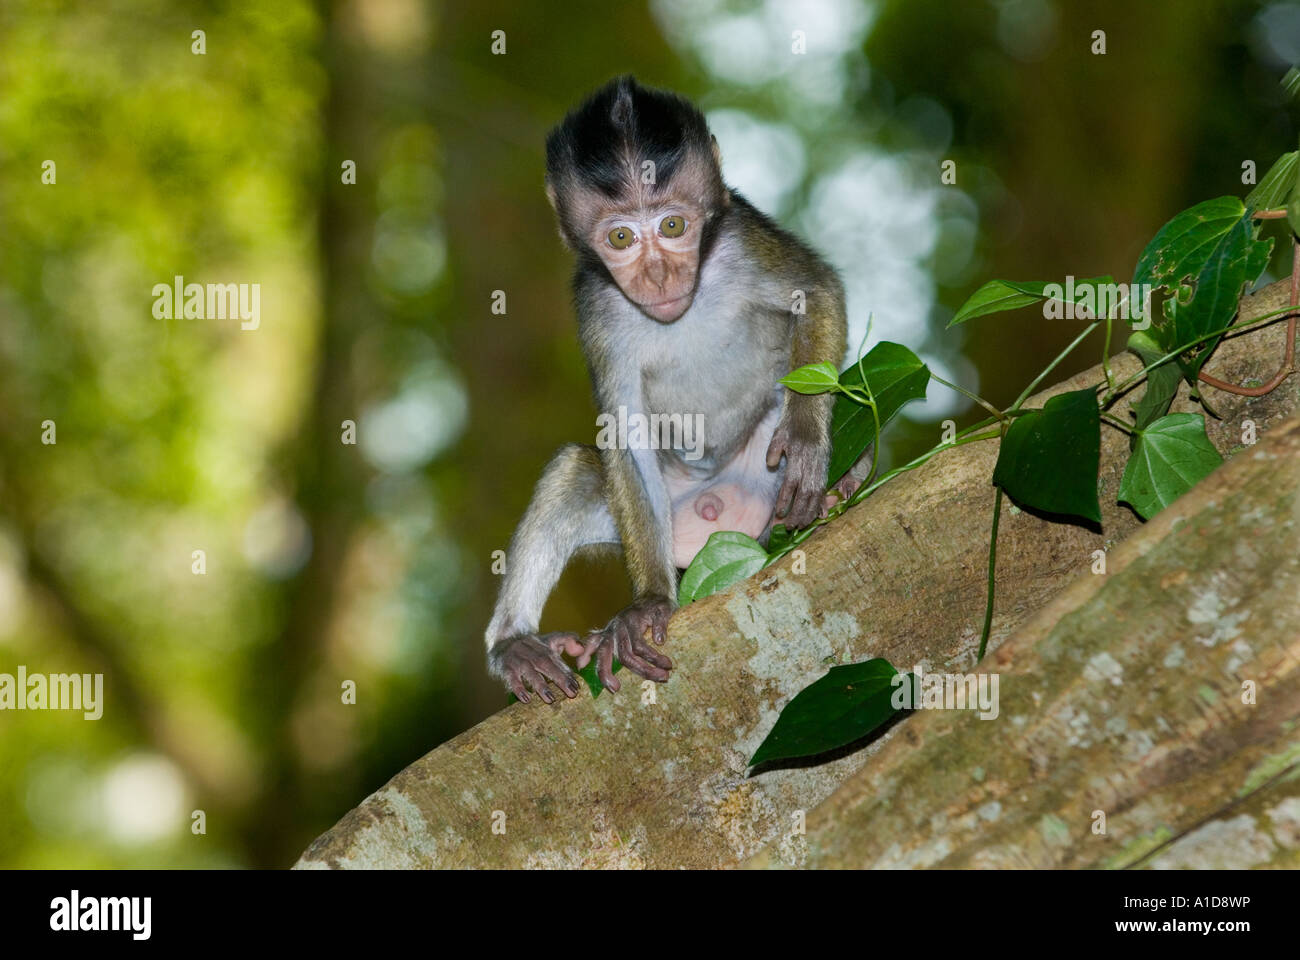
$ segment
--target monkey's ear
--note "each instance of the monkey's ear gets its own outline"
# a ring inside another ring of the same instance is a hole
[[[715,135],[710,134],[711,148],[714,164],[717,175],[722,207],[728,207],[730,202],[730,195],[721,174],[721,150]]]
[[[559,209],[557,192],[554,185],[548,176],[545,186],[545,190],[548,201],[556,216],[558,234],[565,247],[576,250],[578,248],[568,235],[565,228],[564,218]]]

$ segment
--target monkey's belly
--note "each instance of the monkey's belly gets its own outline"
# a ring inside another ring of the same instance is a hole
[[[675,496],[672,522],[674,563],[685,569],[715,531],[740,531],[758,540],[765,534],[771,522],[774,505],[771,498],[739,483],[720,482],[701,488],[691,497],[691,491],[679,491],[686,494],[681,500]]]

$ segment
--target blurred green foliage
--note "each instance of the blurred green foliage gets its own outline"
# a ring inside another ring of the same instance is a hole
[[[1208,196],[1243,193],[1242,162],[1266,166],[1297,139],[1277,82],[1300,41],[1295,5],[1219,0],[942,2],[938,0],[591,3],[426,3],[415,0],[61,3],[8,0],[0,23],[0,672],[104,672],[104,718],[52,712],[0,712],[0,866],[278,866],[404,765],[502,705],[505,696],[483,672],[480,638],[495,591],[490,553],[504,547],[541,466],[558,443],[592,436],[595,412],[573,329],[563,252],[541,190],[544,133],[581,94],[621,71],[698,98],[720,134],[727,177],[831,256],[848,280],[855,334],[905,342],[946,375],[1004,405],[1077,331],[1034,315],[980,320],[945,334],[951,310],[987,277],[1127,276],[1144,242],[1170,214]],[[155,319],[152,288],[179,275],[188,282],[260,284],[260,326],[241,331],[238,319]],[[580,628],[602,623],[627,590],[617,565],[580,564],[562,579],[542,626]],[[885,462],[932,445],[936,418],[974,416],[931,392],[932,404],[909,406]],[[938,183],[942,160],[956,160],[956,184]],[[1097,29],[1107,31],[1107,54],[1089,52]],[[506,315],[490,312],[494,290],[506,291]],[[191,833],[192,811],[205,811],[207,834]],[[505,30],[506,54],[492,55],[492,31]],[[807,53],[791,50],[793,30],[805,31]],[[55,423],[57,444],[41,443],[45,420]]]

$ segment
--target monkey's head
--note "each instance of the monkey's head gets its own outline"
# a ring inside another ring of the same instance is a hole
[[[730,199],[721,177],[718,147],[701,112],[682,96],[639,86],[630,75],[611,80],[571,113],[548,135],[546,188],[565,243],[581,255],[598,257],[624,295],[655,321],[671,324],[689,308],[696,290],[702,242],[710,222]]]

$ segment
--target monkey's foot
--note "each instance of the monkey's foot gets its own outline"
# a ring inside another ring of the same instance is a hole
[[[846,473],[841,479],[831,486],[824,500],[821,515],[823,519],[827,517],[829,510],[838,504],[848,500],[861,487],[861,480],[853,477],[851,473]]]
[[[499,641],[489,650],[489,663],[494,673],[502,677],[508,687],[520,701],[526,703],[530,701],[529,686],[546,703],[553,703],[554,696],[547,684],[548,680],[555,684],[570,699],[577,696],[579,687],[576,675],[561,659],[561,654],[566,652],[575,656],[582,654],[585,648],[575,633],[553,632],[544,635],[522,634]]]
[[[655,644],[662,645],[666,640],[666,627],[675,609],[675,604],[663,597],[649,597],[635,602],[613,618],[604,629],[590,634],[577,662],[582,668],[595,656],[598,677],[607,689],[617,691],[620,686],[612,671],[612,660],[616,655],[621,663],[640,676],[659,682],[667,681],[673,665],[668,657],[650,645],[644,636],[648,631]]]

